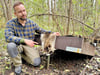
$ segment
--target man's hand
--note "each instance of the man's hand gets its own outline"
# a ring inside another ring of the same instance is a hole
[[[57,32],[52,33],[57,36],[60,36],[60,34],[61,33]]]
[[[25,44],[31,47],[32,47],[36,44],[38,44],[38,43],[31,40],[25,39],[24,40]]]

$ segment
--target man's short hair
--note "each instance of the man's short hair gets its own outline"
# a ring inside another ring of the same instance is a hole
[[[24,5],[22,2],[15,2],[13,6],[13,9],[15,9],[15,7],[21,4]]]

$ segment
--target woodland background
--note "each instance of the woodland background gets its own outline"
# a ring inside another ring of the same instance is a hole
[[[93,31],[95,29],[99,27],[100,21],[99,22],[100,16],[100,0],[0,0],[0,26],[1,32],[2,34],[2,29],[4,29],[7,21],[15,17],[13,14],[13,10],[12,7],[15,1],[22,1],[25,5],[28,15],[27,17],[34,21],[36,23],[41,27],[47,30],[58,31],[63,35],[71,34],[72,35],[81,35],[86,37],[86,36],[90,35]],[[91,27],[87,27],[87,25],[89,26]]]
[[[36,23],[41,27],[46,30],[50,30],[54,32],[60,32],[60,33],[62,36],[67,35],[72,35],[76,36],[81,35],[83,37],[87,37],[91,35],[95,29],[99,28],[100,22],[100,0],[0,0],[0,55],[1,56],[2,52],[3,52],[7,49],[6,48],[7,43],[5,41],[4,32],[7,21],[13,18],[15,18],[13,8],[12,8],[15,1],[22,1],[24,4],[26,8],[27,12],[27,17],[32,20]],[[0,61],[1,61],[1,59],[6,59],[3,57],[1,57],[0,58]],[[5,67],[5,69],[8,69],[8,67]],[[4,74],[4,69],[2,71]],[[0,63],[0,64],[2,63],[4,62],[1,62]],[[0,70],[1,72],[1,67]],[[4,64],[3,66],[5,66]]]

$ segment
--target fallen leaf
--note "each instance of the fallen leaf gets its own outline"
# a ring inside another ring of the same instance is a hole
[[[5,62],[5,64],[11,64],[11,62]]]
[[[67,69],[63,71],[66,72],[66,73],[71,71],[68,69]]]
[[[10,75],[14,75],[14,72],[13,72],[11,73],[10,74]]]
[[[41,64],[40,69],[43,69],[45,67],[42,65]]]
[[[59,73],[59,70],[55,69],[53,71],[57,73]]]
[[[97,62],[100,62],[100,58],[96,58]]]
[[[7,67],[6,65],[5,69],[9,69],[8,65]]]
[[[22,72],[26,72],[26,69],[22,69]]]

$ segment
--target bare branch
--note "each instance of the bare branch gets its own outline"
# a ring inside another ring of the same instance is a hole
[[[49,14],[35,14],[28,17],[30,18],[36,16],[45,16],[43,15],[55,16],[68,18],[70,17],[62,15]],[[94,28],[88,25],[83,22],[81,22],[81,21],[74,18],[69,18],[76,21],[82,24],[83,25],[84,25],[89,28],[93,30],[96,30]]]

